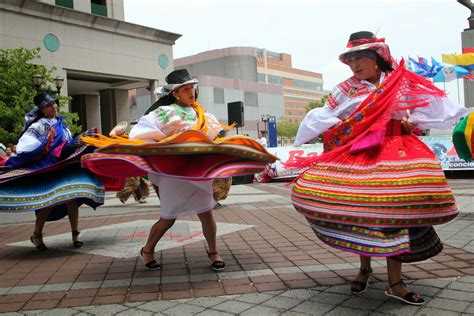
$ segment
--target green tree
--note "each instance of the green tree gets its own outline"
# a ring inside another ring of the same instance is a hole
[[[309,102],[306,107],[306,113],[307,113],[311,110],[315,108],[323,107],[328,97],[327,95],[323,97],[322,96],[321,100],[312,102]]]
[[[292,123],[286,120],[280,120],[277,124],[277,136],[289,141],[293,141],[294,137],[295,137],[299,127],[299,123]]]
[[[55,69],[49,69],[41,65],[35,65],[30,62],[41,57],[39,48],[34,49],[16,48],[14,49],[0,49],[0,111],[1,115],[0,126],[0,141],[7,146],[11,146],[16,144],[24,126],[24,115],[33,108],[33,99],[36,94],[36,90],[32,83],[32,79],[33,75],[38,74],[42,76],[45,87],[54,86],[52,73]],[[75,134],[81,131],[81,127],[77,125],[79,118],[76,113],[72,113],[60,111],[60,114],[64,116],[65,121],[72,133]],[[60,109],[69,103],[70,97],[60,96]]]

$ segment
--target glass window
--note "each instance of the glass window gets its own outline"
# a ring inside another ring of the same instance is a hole
[[[245,91],[244,94],[244,101],[246,106],[258,106],[258,100],[257,93],[253,92],[249,92]]]
[[[91,13],[93,14],[107,17],[107,11],[106,0],[91,0]]]
[[[284,85],[284,81],[283,77],[271,75],[268,75],[268,83],[271,84],[280,85]]]
[[[218,88],[214,87],[214,103],[218,103],[223,104],[225,103],[224,96],[224,89],[222,88]]]
[[[322,91],[322,85],[318,83],[310,82],[302,80],[294,79],[293,80],[293,86],[297,88],[305,89],[310,90]]]
[[[266,83],[266,78],[265,74],[258,73],[257,76],[258,74],[258,82]]]
[[[270,59],[279,60],[281,59],[281,55],[280,53],[270,52],[272,51],[267,51],[267,58]]]
[[[74,8],[73,4],[73,0],[56,0],[55,3],[58,6],[60,6],[72,9]]]

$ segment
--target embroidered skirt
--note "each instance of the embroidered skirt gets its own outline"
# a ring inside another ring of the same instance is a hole
[[[306,217],[317,236],[324,242],[332,247],[366,256],[379,256],[384,257],[395,256],[403,262],[418,261],[432,257],[442,250],[442,245],[432,226],[445,223],[453,219],[459,211],[438,160],[433,152],[414,135],[385,136],[383,146],[356,153],[344,153],[335,160],[325,162],[324,155],[313,167],[302,173],[292,189],[292,199],[295,209]]]
[[[60,172],[51,172],[35,175],[22,177],[6,182],[0,184],[0,212],[16,213],[32,211],[39,211],[53,206],[53,209],[47,220],[50,221],[59,219],[67,215],[66,203],[72,201],[76,201],[78,205],[86,204],[94,208],[104,203],[104,186],[95,175],[84,169],[77,166],[60,170]]]

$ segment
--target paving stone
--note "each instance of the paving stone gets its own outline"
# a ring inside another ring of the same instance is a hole
[[[371,315],[371,312],[367,310],[363,310],[352,308],[337,306],[336,308],[326,313],[325,315],[334,316],[358,316]]]
[[[425,306],[427,307],[439,309],[451,311],[462,312],[468,308],[468,307],[471,303],[470,302],[466,302],[441,298],[433,298],[424,305]]]
[[[244,316],[265,315],[277,315],[280,313],[279,309],[265,306],[256,306],[244,312],[239,314],[240,315]]]
[[[400,302],[386,301],[386,302],[377,308],[376,307],[375,312],[386,313],[393,315],[405,315],[407,316],[414,315],[419,311],[421,307],[417,306],[408,305]],[[426,316],[430,314],[425,315]]]
[[[473,293],[469,292],[465,292],[447,289],[443,289],[439,294],[437,294],[438,297],[456,300],[463,301],[472,302],[473,298]]]
[[[145,303],[139,306],[139,309],[147,311],[156,312],[160,312],[172,307],[178,304],[177,302],[173,301],[168,301],[162,300],[164,301],[153,301]]]
[[[457,282],[453,282],[455,283],[451,283],[447,288],[455,290],[457,290],[465,292],[470,292],[472,293],[472,297],[474,297],[474,285],[473,283]]]
[[[319,294],[319,292],[314,290],[306,289],[296,289],[292,290],[289,290],[282,293],[281,294],[280,296],[290,297],[299,299],[303,300],[307,300],[314,296]]]
[[[440,278],[436,279],[429,279],[415,280],[413,283],[414,285],[427,286],[431,287],[444,288],[448,286],[451,283],[457,280],[457,278],[445,278],[441,279]]]
[[[205,310],[205,308],[193,305],[183,304],[179,304],[172,307],[170,308],[163,311],[162,311],[164,314],[177,316],[188,315],[194,315],[199,313]]]
[[[217,305],[212,308],[215,310],[222,311],[232,313],[240,313],[251,308],[255,306],[254,304],[250,304],[245,302],[235,301],[231,300],[233,301],[227,301]]]
[[[264,302],[262,305],[264,306],[271,307],[283,310],[288,310],[297,305],[301,303],[304,300],[295,298],[282,296],[281,295]]]
[[[37,311],[32,313],[35,315],[45,315],[58,316],[75,315],[77,312],[77,310],[70,308],[59,308],[55,309],[52,309],[44,310],[40,312]]]
[[[348,295],[337,293],[326,292],[322,292],[315,295],[308,300],[312,301],[322,303],[338,305],[347,300],[351,297]]]
[[[313,315],[324,315],[329,311],[335,307],[334,305],[324,304],[316,302],[308,301],[306,301],[296,306],[289,311],[293,312],[302,313]]]
[[[218,311],[210,309],[207,309],[198,314],[198,315],[207,316],[227,316],[234,315],[236,314],[227,313],[222,311]]]
[[[114,315],[127,316],[136,316],[134,315],[141,316],[155,315],[157,314],[153,312],[140,310],[136,308],[131,309],[125,310]]]
[[[190,304],[206,308],[209,308],[214,306],[225,301],[225,299],[221,297],[200,297],[202,298],[197,298],[189,301],[188,304]]]
[[[460,314],[456,312],[449,311],[437,309],[435,309],[428,307],[423,307],[414,315],[425,316],[427,315],[432,316],[459,316]]]
[[[249,294],[244,294],[239,297],[234,299],[236,300],[247,303],[256,304],[260,304],[271,299],[276,296],[274,294],[262,293],[247,293]]]

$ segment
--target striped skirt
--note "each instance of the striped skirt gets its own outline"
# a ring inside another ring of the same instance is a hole
[[[386,136],[383,146],[356,153],[344,153],[337,160],[325,161],[324,154],[319,162],[300,175],[292,190],[292,199],[295,209],[306,217],[316,235],[325,243],[336,248],[366,256],[395,257],[404,262],[419,261],[432,257],[442,250],[442,245],[432,225],[445,223],[453,219],[459,211],[438,160],[433,152],[414,135],[398,135]]]
[[[6,182],[0,184],[0,212],[15,213],[34,211],[40,211],[44,209],[52,207],[53,209],[48,218],[48,221],[57,220],[67,215],[66,203],[74,201],[79,205],[85,204],[95,208],[104,203],[104,187],[97,177],[85,169],[80,168],[76,165],[56,172],[51,172],[30,176],[22,177]]]

